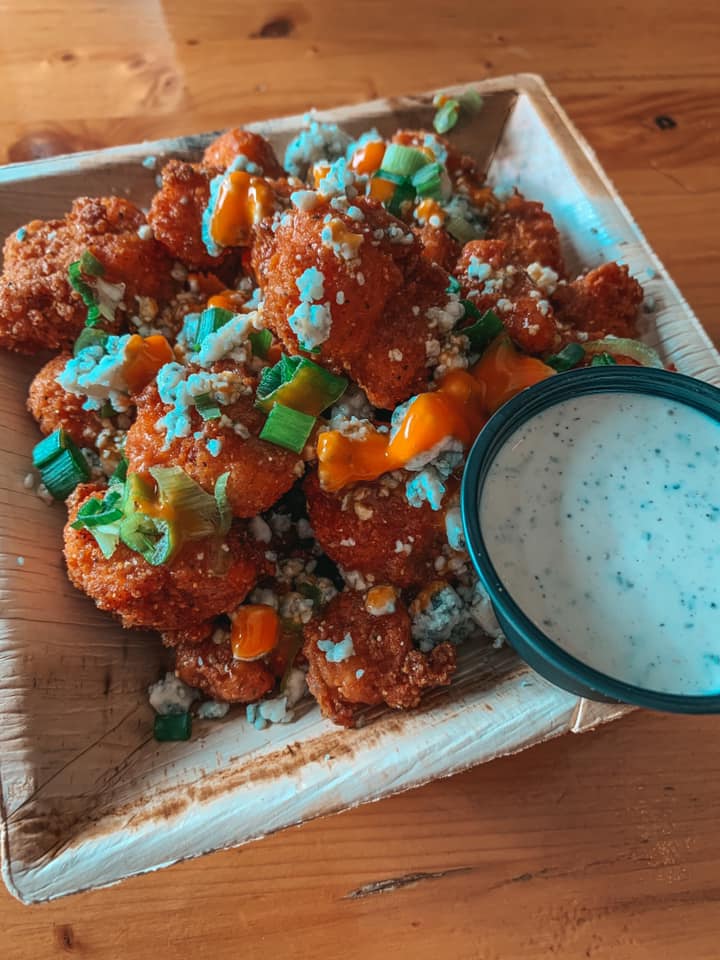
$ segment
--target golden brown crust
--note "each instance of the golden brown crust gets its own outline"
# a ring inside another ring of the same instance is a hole
[[[502,240],[476,240],[466,244],[458,261],[455,274],[461,285],[462,295],[474,303],[481,314],[490,308],[494,310],[515,343],[523,350],[530,354],[543,354],[557,348],[561,341],[561,333],[552,306],[532,281],[522,266],[511,261],[507,245]],[[484,292],[484,284],[471,276],[469,269],[473,258],[490,265],[500,278],[490,281],[499,285],[491,292]],[[510,305],[505,309],[500,308],[504,305]]]
[[[456,264],[461,251],[460,244],[443,228],[427,224],[417,231],[422,247],[422,256],[428,261],[439,265],[449,273],[452,273]]]
[[[318,542],[331,559],[346,570],[358,571],[378,583],[391,583],[401,587],[418,586],[434,578],[434,561],[445,545],[444,512],[432,510],[426,502],[419,508],[411,506],[405,496],[405,483],[386,476],[374,484],[359,484],[347,491],[336,494],[322,491],[317,473],[314,469],[304,480],[309,519]]]
[[[428,380],[426,341],[436,335],[427,310],[446,304],[447,273],[441,268],[424,260],[419,242],[406,228],[375,201],[357,197],[356,204],[363,212],[364,220],[356,220],[322,203],[311,211],[290,210],[274,234],[269,225],[261,228],[252,252],[252,265],[265,294],[264,319],[291,353],[299,353],[298,339],[288,320],[300,303],[296,280],[311,266],[323,273],[323,301],[329,305],[332,317],[330,333],[315,359],[337,372],[345,371],[364,389],[374,406],[391,409],[420,390]],[[328,214],[349,233],[362,236],[357,260],[347,261],[323,243],[321,237]],[[391,241],[388,230],[411,236],[408,243]]]
[[[235,423],[242,424],[251,433],[248,438],[243,437],[217,419],[204,421],[194,409],[191,413],[191,431],[189,436],[173,438],[165,448],[165,434],[156,430],[155,423],[171,409],[161,402],[155,384],[150,385],[138,399],[136,420],[128,432],[125,449],[130,471],[144,473],[153,465],[179,466],[208,492],[212,492],[219,477],[229,471],[227,494],[233,514],[238,517],[252,517],[272,506],[293,484],[303,470],[302,459],[290,451],[258,438],[266,419],[264,414],[254,408],[254,380],[248,378],[248,393],[222,408],[222,412]],[[209,440],[220,440],[220,451],[215,457],[206,446]]]
[[[17,232],[6,239],[4,250],[4,267],[0,282],[0,348],[26,353],[65,348],[72,344],[85,323],[87,308],[68,282],[68,267],[88,249],[105,267],[104,279],[111,283],[125,283],[123,303],[126,311],[135,312],[137,295],[162,300],[171,296],[176,286],[170,275],[171,263],[166,253],[153,237],[141,238],[137,231],[146,223],[144,215],[135,205],[119,197],[105,198],[80,198],[74,202],[70,213],[64,220],[34,221],[26,226],[24,234]],[[103,323],[104,327],[116,331],[121,327],[125,314],[119,306],[114,325]]]
[[[230,166],[238,156],[242,155],[261,168],[264,176],[275,179],[285,176],[285,172],[281,166],[270,143],[259,134],[240,128],[236,128],[227,131],[212,141],[205,150],[202,161],[204,165],[222,170]]]
[[[567,284],[559,285],[552,296],[553,305],[559,318],[574,329],[588,334],[591,339],[599,339],[608,335],[630,338],[637,337],[637,325],[638,311],[643,299],[642,287],[629,273],[627,266],[611,262],[603,264]]]
[[[198,644],[180,644],[176,649],[175,673],[184,683],[198,688],[215,700],[232,703],[248,703],[258,700],[271,690],[275,683],[275,676],[263,661],[242,661],[234,658],[229,643],[216,644],[211,639]]]
[[[210,197],[210,180],[217,171],[207,169],[199,164],[191,164],[172,158],[163,168],[161,189],[154,196],[148,215],[148,220],[156,237],[174,258],[195,269],[217,270],[229,254],[224,253],[216,258],[208,253],[202,238],[202,217]]]
[[[79,508],[90,496],[103,490],[99,484],[83,484],[68,499],[69,518],[64,532],[66,565],[71,582],[95,601],[97,606],[116,615],[125,627],[139,627],[169,630],[182,628],[232,610],[242,601],[265,570],[265,561],[257,545],[239,527],[233,527],[225,540],[228,550],[217,549],[209,540],[187,543],[169,565],[153,566],[120,542],[111,558],[105,558],[91,534],[86,529],[76,530],[71,526]]]
[[[550,213],[546,211],[541,203],[527,200],[519,194],[514,194],[505,202],[493,207],[485,235],[487,239],[502,240],[506,245],[508,262],[526,267],[535,262],[552,269],[562,278],[565,274],[559,234]]]
[[[322,615],[310,622],[305,629],[304,653],[309,665],[307,682],[324,715],[344,726],[354,726],[358,709],[362,706],[384,703],[395,709],[405,709],[417,706],[424,690],[450,683],[456,662],[454,647],[447,643],[441,644],[429,654],[423,654],[412,646],[410,618],[402,602],[397,599],[394,612],[374,617],[365,609],[365,594],[347,590],[333,599]],[[331,662],[317,643],[324,641],[341,642],[349,635],[352,640],[353,654],[340,662]]]
[[[96,412],[83,409],[84,398],[65,391],[57,381],[57,377],[64,369],[67,362],[72,356],[68,353],[62,353],[44,365],[34,378],[30,386],[27,404],[28,410],[37,422],[42,433],[47,435],[60,428],[64,429],[78,446],[85,447],[93,445],[103,427],[102,421]]]

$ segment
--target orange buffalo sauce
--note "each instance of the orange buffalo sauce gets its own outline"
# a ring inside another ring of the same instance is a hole
[[[207,306],[225,309],[235,314],[240,312],[247,298],[242,292],[230,289],[225,289],[220,292],[215,294],[208,299]]]
[[[450,370],[441,380],[437,390],[418,395],[410,404],[393,438],[370,425],[360,436],[348,436],[333,429],[318,436],[317,449],[321,485],[326,491],[337,491],[353,483],[376,479],[384,473],[403,467],[418,456],[431,450],[448,437],[459,440],[465,449],[469,448],[491,414],[521,390],[554,374],[555,370],[538,359],[521,354],[504,334],[491,343],[472,371]]]
[[[155,377],[160,368],[174,359],[173,351],[167,339],[161,335],[154,335],[144,338],[136,334],[131,336],[125,349],[125,356],[123,366],[123,375],[131,394],[140,393]]]
[[[234,658],[242,660],[256,660],[270,653],[278,644],[280,637],[280,618],[272,606],[261,604],[250,604],[239,607],[232,618],[231,637],[231,646]]]
[[[275,203],[274,193],[265,179],[248,174],[246,171],[238,170],[227,174],[220,185],[214,210],[210,224],[210,232],[214,241],[220,246],[245,246],[249,245],[251,227],[265,217],[272,213]]]
[[[502,335],[489,345],[471,372],[473,377],[480,384],[482,406],[491,415],[503,404],[522,390],[555,374],[555,370],[537,358],[520,353],[507,336]]]
[[[363,175],[371,174],[380,169],[386,149],[385,143],[381,141],[369,141],[359,147],[354,151],[350,161],[350,167],[357,173]]]
[[[449,436],[461,441],[464,446],[469,446],[487,419],[479,402],[480,394],[479,385],[470,374],[460,369],[447,372],[436,391],[420,394],[410,404],[392,440],[389,435],[370,426],[363,436],[347,436],[339,431],[327,431],[319,435],[317,447],[320,480],[324,489],[334,491],[363,480],[373,480],[385,473],[399,468],[436,446]]]

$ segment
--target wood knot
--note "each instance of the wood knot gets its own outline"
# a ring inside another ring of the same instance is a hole
[[[30,132],[9,146],[7,150],[7,162],[22,162],[50,157],[100,147],[102,144],[90,138],[75,134],[61,128],[48,127]]]
[[[62,925],[55,925],[54,930],[54,934],[58,945],[63,952],[70,952],[74,951],[75,939],[72,926],[67,923]]]
[[[674,118],[668,115],[659,115],[654,118],[655,125],[661,130],[667,130],[677,127],[677,123]]]
[[[258,31],[250,34],[250,38],[282,38],[291,34],[294,29],[294,22],[288,17],[279,17],[268,21],[262,25]]]

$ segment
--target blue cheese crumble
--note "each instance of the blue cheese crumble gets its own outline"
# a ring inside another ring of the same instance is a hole
[[[317,303],[324,295],[324,275],[316,267],[309,267],[295,281],[299,293],[300,303],[290,316],[288,322],[303,349],[311,349],[318,346],[329,338],[332,324],[332,315],[329,303]]]
[[[151,706],[158,715],[175,715],[188,712],[193,702],[199,698],[199,692],[183,683],[173,672],[168,671],[163,679],[152,685],[148,688],[149,700]]]
[[[353,642],[350,633],[346,633],[341,641],[335,642],[330,639],[324,640],[318,640],[317,645],[319,650],[324,653],[327,661],[331,663],[338,663],[346,660],[355,654]]]
[[[204,371],[192,372],[177,362],[172,362],[163,366],[157,376],[157,388],[161,401],[170,407],[167,413],[156,421],[155,428],[166,433],[165,448],[174,438],[190,436],[192,429],[192,415],[195,400],[199,395],[210,394],[219,404],[228,404],[233,402],[242,394],[246,393],[248,388],[239,375],[231,371],[212,373]]]
[[[427,466],[418,473],[406,483],[406,498],[410,506],[420,509],[426,501],[435,512],[441,509],[443,499],[446,489],[437,470],[431,466]]]
[[[468,277],[474,280],[484,281],[491,276],[492,268],[488,263],[480,261],[479,258],[473,255],[470,260],[467,270]]]
[[[307,114],[304,119],[306,126],[287,146],[284,157],[284,167],[290,174],[303,179],[309,167],[315,162],[322,159],[333,160],[343,156],[351,141],[350,136],[333,123],[326,123],[314,119],[311,114]]]
[[[129,406],[129,390],[123,371],[127,346],[130,340],[130,335],[119,336],[110,336],[104,345],[94,344],[85,348],[67,362],[64,369],[57,377],[57,381],[64,390],[74,395],[87,397],[82,408],[88,410],[100,410],[106,401],[110,401],[117,412],[125,412]]]
[[[222,440],[218,438],[212,438],[207,440],[206,445],[208,451],[213,457],[217,457],[222,449]]]
[[[293,712],[288,710],[288,699],[286,695],[275,698],[251,703],[246,705],[246,720],[257,730],[264,730],[269,724],[290,722],[293,718]]]

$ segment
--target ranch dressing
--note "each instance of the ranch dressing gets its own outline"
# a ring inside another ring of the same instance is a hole
[[[694,408],[656,396],[618,393],[584,396],[549,407],[520,427],[500,450],[487,475],[480,499],[480,521],[489,556],[509,595],[536,626],[568,653],[608,676],[651,690],[684,695],[720,694],[720,423]]]

